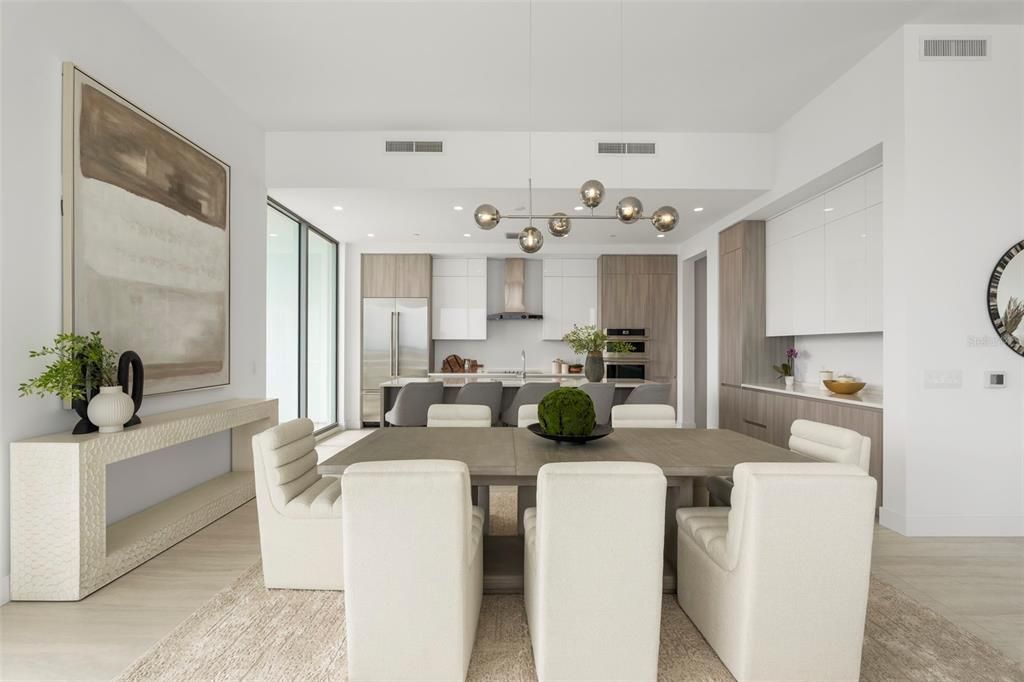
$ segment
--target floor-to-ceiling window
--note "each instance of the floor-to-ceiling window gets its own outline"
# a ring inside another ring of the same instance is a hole
[[[338,388],[337,383],[338,328],[338,246],[337,242],[277,202],[269,199],[267,229],[267,395],[279,400],[279,420],[284,421],[302,416],[311,418],[317,431],[322,431],[337,425]]]

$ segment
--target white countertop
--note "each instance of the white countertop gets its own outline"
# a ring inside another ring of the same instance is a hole
[[[546,382],[559,383],[565,386],[576,386],[588,383],[585,377],[579,374],[567,375],[559,375],[536,373],[527,373],[525,381],[517,375],[501,374],[467,373],[432,373],[426,378],[415,377],[393,379],[380,384],[381,388],[390,387],[400,387],[409,383],[431,381],[442,381],[449,386],[460,386],[473,381],[500,381],[504,387],[509,388],[520,387],[529,382]],[[611,380],[605,379],[600,383],[612,383],[621,388],[633,388],[649,382],[641,380]]]
[[[805,398],[849,404],[876,409],[883,409],[883,395],[880,388],[866,387],[856,394],[850,395],[843,395],[831,393],[822,384],[814,384],[796,383],[793,388],[788,388],[782,383],[743,383],[740,387],[756,390],[766,391],[797,396]]]

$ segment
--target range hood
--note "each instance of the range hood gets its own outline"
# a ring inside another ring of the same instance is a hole
[[[488,315],[487,320],[532,320],[543,319],[542,314],[530,313],[526,312],[524,301],[525,269],[525,260],[520,258],[510,258],[505,260],[504,299],[504,312]]]

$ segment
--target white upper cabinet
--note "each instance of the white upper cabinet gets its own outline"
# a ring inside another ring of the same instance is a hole
[[[486,258],[434,258],[432,284],[432,338],[436,340],[484,340],[487,334],[487,295]]]
[[[768,336],[805,335],[880,331],[882,327],[882,169],[878,168],[851,180],[767,222],[766,231],[766,331]]]
[[[543,259],[543,308],[542,339],[547,340],[559,340],[575,325],[596,325],[597,296],[597,259]]]

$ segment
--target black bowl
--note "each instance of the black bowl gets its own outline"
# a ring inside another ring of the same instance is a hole
[[[543,438],[558,442],[563,442],[577,444],[583,444],[587,442],[605,437],[613,432],[612,426],[604,425],[596,425],[590,435],[582,436],[549,434],[544,431],[539,423],[534,423],[527,427],[529,431]]]

